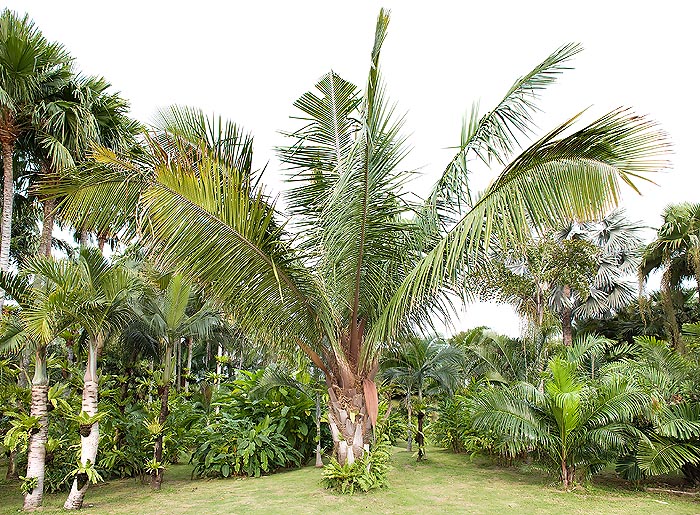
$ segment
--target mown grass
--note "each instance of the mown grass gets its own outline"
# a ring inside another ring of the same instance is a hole
[[[499,514],[513,513],[519,515],[549,514],[588,515],[687,514],[700,515],[700,500],[672,495],[634,491],[599,481],[567,493],[553,485],[551,479],[539,473],[499,467],[440,450],[430,450],[427,461],[418,464],[408,452],[395,448],[389,489],[351,496],[336,495],[320,488],[320,471],[312,466],[256,479],[190,480],[190,467],[185,465],[171,466],[166,473],[166,480],[160,492],[152,492],[148,486],[132,480],[112,481],[92,487],[88,493],[82,515],[185,515],[314,514],[363,512],[377,514]],[[0,483],[0,514],[17,513],[22,504],[17,483]],[[66,513],[61,508],[65,494],[46,496],[42,514]]]

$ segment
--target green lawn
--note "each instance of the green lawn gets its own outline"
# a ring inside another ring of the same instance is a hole
[[[160,492],[152,492],[148,486],[131,480],[112,481],[92,488],[88,493],[83,515],[140,515],[293,514],[325,514],[338,509],[341,513],[422,514],[436,513],[445,514],[582,514],[629,515],[700,514],[700,499],[632,491],[599,483],[565,493],[553,486],[550,479],[536,472],[526,472],[472,462],[466,456],[435,450],[428,453],[428,461],[417,465],[409,453],[396,448],[389,489],[351,496],[338,496],[321,489],[319,485],[320,471],[312,467],[277,474],[257,479],[189,480],[190,467],[183,465],[170,467],[166,473],[166,480]],[[21,506],[21,498],[16,484],[0,483],[0,510],[2,514],[16,513]],[[66,495],[49,495],[45,500],[44,514],[66,513],[60,509]]]

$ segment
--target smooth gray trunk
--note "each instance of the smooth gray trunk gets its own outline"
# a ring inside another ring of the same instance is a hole
[[[4,184],[3,197],[2,226],[0,228],[1,233],[0,238],[0,270],[8,272],[9,264],[12,219],[14,190],[13,165],[13,154],[14,144],[5,139],[2,142],[3,172],[3,186]],[[4,304],[5,291],[0,290],[0,313]]]
[[[91,339],[88,348],[88,359],[85,372],[81,410],[91,416],[98,415],[98,390],[97,355],[102,342],[100,337]],[[84,467],[88,462],[95,466],[99,442],[99,423],[95,422],[89,429],[89,433],[85,436],[81,431],[81,451],[80,462]],[[89,486],[90,482],[86,481],[81,485],[76,477],[63,509],[80,509]]]

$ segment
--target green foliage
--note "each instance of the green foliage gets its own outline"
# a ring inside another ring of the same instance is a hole
[[[65,480],[76,478],[78,479],[78,486],[80,489],[86,480],[93,484],[103,481],[102,476],[97,471],[93,464],[89,460],[84,464],[78,462],[77,466],[66,476]]]
[[[272,423],[269,416],[257,424],[245,419],[234,419],[224,413],[219,421],[207,427],[200,436],[200,444],[192,455],[194,466],[192,475],[202,477],[228,477],[232,475],[244,475],[257,477],[291,465],[298,466],[302,456],[278,430],[282,429],[280,425]]]
[[[385,436],[391,445],[395,445],[398,440],[406,438],[407,432],[407,420],[404,406],[392,406],[391,410],[388,409],[390,401],[385,400],[379,403],[378,416],[378,422],[377,433]],[[415,428],[411,432],[415,434]]]
[[[3,443],[6,448],[13,450],[19,449],[25,451],[27,447],[30,434],[39,431],[40,427],[40,421],[38,417],[28,415],[21,413],[5,412],[10,418],[10,428],[6,433]]]
[[[357,459],[351,464],[340,465],[336,459],[332,458],[329,464],[323,468],[321,484],[327,489],[332,489],[338,493],[353,495],[356,491],[367,492],[373,489],[384,488],[388,486],[387,479],[390,457],[390,446],[389,439],[385,437],[379,437],[369,452],[365,452],[361,458]]]
[[[38,483],[38,477],[31,477],[19,476],[21,481],[20,490],[25,495],[31,494],[34,489]]]
[[[495,438],[475,429],[472,422],[473,410],[473,392],[466,392],[462,394],[457,394],[442,401],[437,410],[437,419],[428,426],[430,439],[437,445],[447,448],[456,453],[467,453],[473,456],[482,452],[492,452],[495,444]]]
[[[634,381],[619,374],[606,375],[595,381],[588,381],[576,373],[577,364],[557,358],[550,361],[542,392],[528,383],[513,384],[510,388],[487,388],[474,399],[473,427],[484,434],[495,439],[497,452],[511,458],[523,456],[532,449],[536,451],[533,456],[537,462],[560,477],[567,487],[575,480],[576,476],[595,474],[632,445],[637,434],[632,422],[649,413],[651,399]]]

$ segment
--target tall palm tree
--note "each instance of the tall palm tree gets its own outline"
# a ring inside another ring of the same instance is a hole
[[[9,249],[11,234],[13,187],[13,172],[12,167],[14,150],[17,141],[36,121],[39,108],[44,100],[64,85],[70,76],[71,58],[61,44],[48,42],[26,14],[23,18],[5,8],[0,15],[0,144],[2,149],[4,182],[2,237],[0,241],[0,270],[7,271],[9,263]]]
[[[406,397],[406,405],[408,418],[407,433],[407,450],[411,452],[413,439],[412,430],[412,413],[414,405],[412,399],[413,394],[417,395],[417,409],[418,433],[415,438],[419,444],[418,459],[422,459],[424,455],[423,423],[425,414],[424,393],[435,394],[436,390],[451,393],[457,385],[462,375],[464,355],[460,349],[435,338],[430,339],[412,338],[403,343],[380,362],[381,376],[384,380],[403,389]]]
[[[663,215],[663,223],[657,232],[657,238],[644,249],[639,270],[640,281],[644,282],[653,271],[662,269],[661,289],[662,305],[666,314],[669,339],[677,350],[684,351],[684,345],[681,338],[672,298],[674,291],[678,290],[684,279],[695,280],[700,306],[700,203],[682,203],[666,206]]]
[[[205,338],[221,320],[209,303],[192,308],[195,297],[195,288],[182,275],[168,274],[157,279],[153,289],[145,293],[137,311],[151,336],[158,338],[161,344],[162,360],[162,368],[159,379],[158,388],[161,404],[158,422],[160,430],[156,435],[153,464],[163,464],[163,433],[169,412],[168,405],[169,393],[175,370],[175,352],[182,339],[189,337]],[[159,466],[152,470],[151,486],[156,489],[160,489],[163,478],[163,467]]]
[[[128,148],[134,144],[134,139],[141,126],[127,116],[129,103],[117,94],[109,91],[111,85],[102,77],[75,75],[62,88],[43,101],[38,109],[37,122],[27,134],[33,154],[39,165],[38,173],[33,176],[34,190],[42,200],[44,213],[40,252],[50,256],[53,226],[56,213],[56,198],[52,196],[52,187],[68,172],[77,166],[84,165],[88,151],[96,144],[115,150]],[[100,235],[99,240],[103,241],[105,237]]]
[[[43,498],[46,449],[48,434],[48,424],[47,409],[49,384],[47,370],[47,348],[70,323],[62,314],[61,308],[67,300],[66,291],[56,289],[43,273],[54,275],[66,273],[66,264],[48,260],[34,259],[26,266],[21,274],[17,275],[7,272],[0,272],[0,287],[10,295],[20,307],[19,312],[6,322],[4,332],[0,338],[2,345],[1,350],[5,352],[27,349],[35,353],[35,370],[31,386],[31,397],[30,416],[35,417],[38,423],[37,430],[30,435],[26,479],[34,485],[29,492],[25,494],[24,510],[32,510],[41,506]]]
[[[281,160],[291,168],[293,185],[288,198],[291,224],[278,224],[274,206],[244,161],[230,159],[250,156],[250,148],[218,145],[224,140],[199,129],[213,126],[203,115],[177,109],[169,127],[149,137],[148,149],[163,149],[139,160],[121,159],[104,151],[95,156],[104,166],[65,185],[64,211],[81,224],[97,228],[118,222],[134,228],[157,261],[194,279],[229,310],[239,326],[254,337],[277,345],[297,344],[325,374],[329,392],[329,419],[339,463],[352,463],[364,452],[377,418],[376,378],[379,357],[385,344],[403,336],[414,325],[429,329],[433,315],[449,316],[453,292],[464,294],[463,274],[478,261],[492,240],[499,240],[502,247],[524,243],[534,226],[538,230],[573,219],[595,219],[615,204],[620,183],[665,166],[666,139],[650,121],[619,109],[568,135],[578,115],[551,131],[513,159],[519,136],[530,133],[537,95],[557,78],[580,47],[567,44],[514,84],[500,103],[483,117],[473,108],[460,147],[424,203],[410,203],[403,188],[409,177],[400,166],[407,151],[401,123],[387,98],[378,62],[389,22],[389,12],[382,10],[378,18],[365,93],[331,71],[295,103],[306,124],[289,135],[295,143],[280,149]],[[473,156],[507,166],[482,194],[472,198],[464,168]],[[133,212],[139,212],[138,224],[128,224]]]

